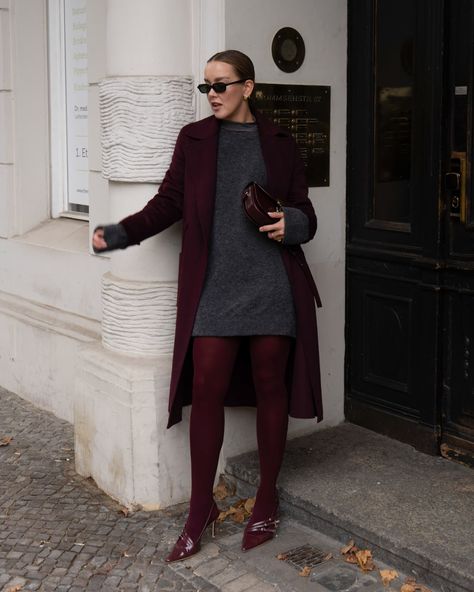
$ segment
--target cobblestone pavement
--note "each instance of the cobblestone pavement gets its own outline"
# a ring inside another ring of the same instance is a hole
[[[215,540],[205,533],[202,552],[185,561],[168,565],[162,560],[180,533],[188,506],[184,504],[167,510],[152,512],[139,511],[126,515],[121,506],[98,489],[92,480],[81,477],[74,472],[73,430],[71,425],[0,388],[0,438],[13,437],[9,444],[0,446],[0,591],[37,590],[44,592],[122,591],[153,592],[181,591],[266,592],[298,592],[302,590],[317,592],[359,591],[372,592],[400,590],[402,575],[396,588],[384,587],[376,573],[364,574],[355,566],[343,563],[338,554],[340,543],[283,519],[277,539],[246,554],[239,551],[243,526],[227,521],[219,525]],[[301,577],[295,568],[276,558],[277,554],[305,543],[315,544],[326,553],[332,552],[333,558],[314,568],[308,577]]]

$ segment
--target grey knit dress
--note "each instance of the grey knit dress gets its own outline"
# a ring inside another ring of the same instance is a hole
[[[255,181],[265,187],[266,183],[266,172],[260,144],[257,124],[221,121],[219,136],[215,204],[207,272],[194,324],[192,336],[282,335],[295,337],[296,329],[295,311],[290,285],[281,255],[282,244],[268,238],[267,233],[261,233],[246,217],[241,206],[241,193],[248,183]],[[309,237],[308,220],[305,214],[296,208],[285,207],[285,244],[303,243]]]

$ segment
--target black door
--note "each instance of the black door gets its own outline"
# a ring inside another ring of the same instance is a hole
[[[410,443],[422,450],[468,461],[474,457],[474,213],[472,202],[471,172],[474,51],[474,0],[349,0],[348,131],[347,327],[346,419]]]

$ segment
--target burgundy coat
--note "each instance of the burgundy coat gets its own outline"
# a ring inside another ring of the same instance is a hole
[[[191,403],[193,374],[191,348],[193,324],[206,274],[216,186],[216,175],[219,120],[212,116],[184,127],[179,134],[170,166],[157,193],[142,210],[120,221],[128,235],[129,245],[138,244],[143,240],[161,231],[183,218],[182,247],[179,262],[176,329],[170,389],[168,428],[182,419],[182,406]],[[320,304],[317,290],[300,246],[282,246],[282,257],[291,285],[296,313],[296,339],[290,355],[287,371],[287,384],[290,395],[289,413],[291,417],[323,419],[320,378],[317,328],[314,299]],[[267,190],[286,205],[299,208],[309,217],[310,239],[316,233],[317,220],[310,200],[303,166],[296,144],[290,134],[275,125],[257,112],[256,116],[263,156],[267,172]],[[226,405],[256,405],[255,395],[251,374],[248,347],[241,347],[235,366],[231,385],[225,401]]]

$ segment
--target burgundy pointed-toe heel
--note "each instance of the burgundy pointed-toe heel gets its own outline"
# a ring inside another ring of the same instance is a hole
[[[252,522],[252,517],[250,517],[243,534],[242,545],[242,550],[247,551],[257,546],[274,538],[279,522],[279,501],[277,496],[273,512],[264,520]]]
[[[215,523],[220,513],[214,500],[204,526],[199,536],[196,541],[193,540],[184,527],[172,551],[165,559],[166,562],[173,562],[182,560],[193,555],[199,551],[201,547],[200,543],[204,532],[209,525],[212,525],[212,537],[215,537]]]

